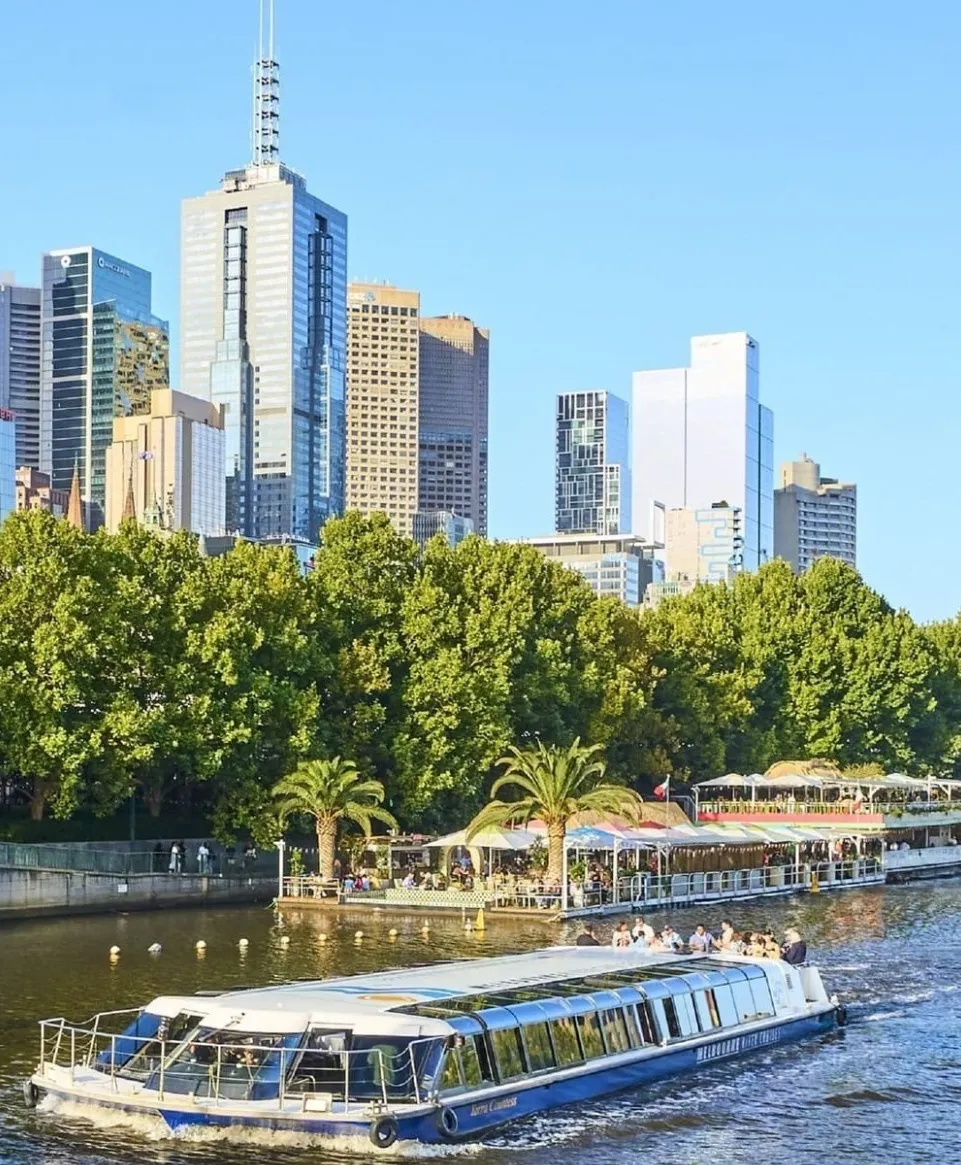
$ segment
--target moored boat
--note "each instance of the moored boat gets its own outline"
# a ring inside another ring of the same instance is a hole
[[[41,1021],[40,1064],[24,1088],[28,1104],[44,1093],[55,1099],[137,1115],[152,1115],[170,1127],[255,1128],[330,1136],[364,1136],[383,1149],[399,1139],[431,1143],[464,1141],[529,1114],[635,1087],[715,1062],[828,1032],[843,1018],[837,1000],[828,997],[816,967],[726,955],[657,955],[633,948],[559,947],[530,953],[204,996],[164,996],[131,1013],[101,1013],[79,1027],[60,1018]]]

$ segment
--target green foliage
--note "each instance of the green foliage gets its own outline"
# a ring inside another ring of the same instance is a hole
[[[824,559],[799,578],[781,561],[642,612],[594,596],[580,577],[530,547],[468,539],[454,550],[435,538],[422,553],[382,516],[350,515],[328,523],[306,579],[290,551],[242,543],[222,558],[205,559],[191,535],[160,536],[128,522],[116,535],[88,535],[41,511],[12,514],[0,530],[0,789],[11,807],[8,825],[31,813],[30,830],[58,829],[76,821],[122,822],[131,794],[152,820],[206,818],[222,839],[249,834],[266,846],[279,836],[273,787],[308,757],[351,757],[358,782],[373,781],[404,828],[422,832],[460,827],[489,801],[499,762],[514,745],[527,757],[540,741],[561,755],[578,740],[602,747],[610,782],[644,791],[668,773],[697,780],[729,771],[762,771],[779,758],[823,756],[846,769],[961,775],[961,619],[921,628],[890,606],[842,563]]]

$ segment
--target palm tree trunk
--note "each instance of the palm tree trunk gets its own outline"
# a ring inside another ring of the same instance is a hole
[[[548,865],[546,879],[551,884],[561,884],[563,869],[563,859],[566,829],[564,821],[553,821],[548,823],[547,831],[548,849]]]
[[[316,829],[318,845],[318,866],[320,876],[328,879],[334,877],[334,865],[336,857],[337,825],[336,820],[318,820]]]

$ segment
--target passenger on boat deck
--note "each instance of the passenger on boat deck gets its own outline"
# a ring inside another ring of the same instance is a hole
[[[688,947],[691,952],[707,953],[714,944],[714,939],[710,932],[707,932],[704,924],[698,924],[688,940]]]
[[[600,941],[596,938],[592,925],[585,924],[581,933],[575,941],[575,945],[580,946],[600,946]]]
[[[728,919],[724,919],[721,925],[721,932],[719,938],[713,941],[718,950],[731,950],[738,936],[735,934],[732,921]]]
[[[632,939],[626,921],[621,921],[613,932],[611,943],[612,947],[616,949],[628,949],[632,944]]]
[[[650,946],[654,941],[656,937],[653,927],[646,923],[643,916],[639,916],[635,921],[631,933],[632,942]]]
[[[785,931],[785,942],[781,950],[780,957],[789,964],[797,966],[803,964],[807,957],[807,947],[797,930],[790,928]]]
[[[683,943],[679,935],[675,932],[671,926],[667,925],[663,929],[659,936],[655,936],[655,941],[651,945],[651,949],[658,952],[677,952],[682,949]]]

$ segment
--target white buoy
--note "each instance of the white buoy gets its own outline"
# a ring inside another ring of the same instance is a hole
[[[243,949],[247,948],[249,945],[249,940],[245,938],[241,938],[238,942],[238,946]]]
[[[318,936],[319,942],[323,943],[327,942],[328,936],[325,932],[320,932]]]
[[[285,947],[289,945],[290,941],[289,936],[281,936],[280,941],[280,945]]]
[[[162,951],[162,947],[160,943],[155,942],[148,947],[148,953],[153,954],[158,954]]]
[[[398,932],[395,928],[391,928],[388,933],[389,933],[389,937],[394,938],[398,937]]]
[[[464,928],[466,932],[471,932],[473,928],[472,922],[469,919],[465,921]]]
[[[116,945],[112,945],[109,950],[109,954],[114,957],[120,956],[121,951],[120,947]]]
[[[201,951],[206,950],[207,945],[205,941],[201,939],[196,942],[195,947],[196,951]]]
[[[364,936],[363,930],[357,930],[354,936],[355,940],[362,940]]]

